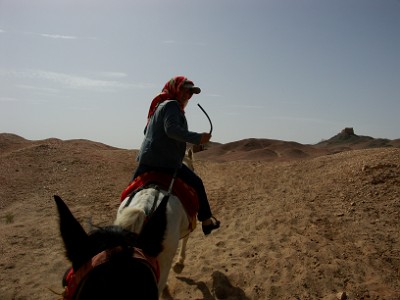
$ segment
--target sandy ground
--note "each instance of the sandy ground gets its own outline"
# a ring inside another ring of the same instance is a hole
[[[341,299],[400,299],[400,147],[363,149],[359,144],[354,148],[323,145],[318,147],[289,142],[250,139],[212,148],[196,155],[195,168],[204,181],[214,213],[222,222],[221,228],[205,238],[200,226],[193,232],[188,244],[186,266],[181,274],[170,273],[169,282],[170,299]],[[61,195],[78,219],[85,224],[90,219],[95,225],[107,225],[113,222],[119,202],[119,195],[126,186],[135,167],[136,151],[113,148],[102,144],[84,140],[63,141],[56,139],[29,141],[11,134],[0,134],[0,300],[16,299],[43,300],[61,298],[50,291],[62,292],[61,277],[68,266],[58,228],[56,209],[52,199],[53,194]]]

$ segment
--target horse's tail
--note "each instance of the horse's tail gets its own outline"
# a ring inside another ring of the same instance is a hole
[[[114,224],[117,225],[134,233],[139,234],[141,231],[147,216],[146,216],[145,212],[141,209],[136,208],[132,207],[126,207],[119,212],[115,221]]]

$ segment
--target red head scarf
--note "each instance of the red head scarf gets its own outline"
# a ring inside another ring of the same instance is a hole
[[[186,78],[187,77],[181,76],[176,76],[168,81],[164,86],[161,93],[156,96],[152,101],[149,109],[147,123],[148,123],[151,117],[152,117],[155,112],[158,105],[164,101],[173,99],[177,100],[178,96],[179,93],[181,88],[184,83],[189,83],[193,84],[194,83]]]

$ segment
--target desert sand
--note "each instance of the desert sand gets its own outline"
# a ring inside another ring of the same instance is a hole
[[[350,133],[349,140],[342,134],[316,145],[303,145],[298,143],[263,139],[249,139],[223,145],[215,144],[207,150],[195,154],[195,170],[203,179],[214,214],[221,220],[222,227],[205,238],[199,225],[190,237],[185,268],[181,274],[169,273],[169,299],[383,299],[392,300],[400,298],[400,140],[355,139]],[[74,140],[64,141],[54,138],[38,141],[31,141],[12,134],[0,134],[0,300],[21,299],[33,300],[61,299],[51,291],[62,293],[61,277],[68,266],[58,228],[58,218],[52,196],[57,193],[64,199],[77,218],[88,228],[88,221],[100,226],[111,224],[114,220],[119,202],[119,195],[126,186],[136,165],[135,158],[137,151],[115,148],[88,140]]]

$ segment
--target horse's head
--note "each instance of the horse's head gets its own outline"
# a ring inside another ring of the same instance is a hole
[[[64,299],[119,299],[119,295],[124,296],[128,293],[132,295],[132,299],[143,299],[158,299],[157,280],[157,262],[155,257],[162,251],[162,244],[166,227],[166,201],[162,202],[159,207],[145,225],[140,235],[136,235],[117,226],[110,226],[99,228],[88,234],[72,214],[68,207],[60,197],[54,196],[59,214],[59,222],[61,235],[64,242],[67,258],[72,262],[72,270],[67,274],[69,282],[64,282],[67,287]]]

